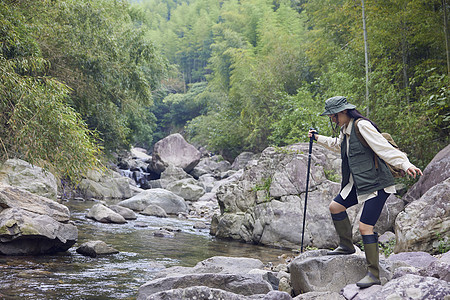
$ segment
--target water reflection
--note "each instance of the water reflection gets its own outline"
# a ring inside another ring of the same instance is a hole
[[[217,240],[209,235],[209,230],[194,229],[193,225],[197,220],[184,220],[176,218],[161,218],[139,215],[137,220],[130,221],[126,224],[102,224],[86,218],[85,214],[94,202],[70,201],[65,204],[71,209],[72,217],[79,230],[79,242],[65,253],[50,256],[16,257],[0,256],[0,299],[135,299],[139,286],[154,278],[156,273],[167,266],[193,266],[198,262],[213,256],[251,257],[260,259],[265,263],[269,262],[278,263],[280,255],[289,251],[229,241]],[[74,251],[80,244],[91,240],[101,240],[120,251],[119,254],[94,258],[82,256]],[[172,238],[154,236],[153,232],[164,226],[169,226],[179,229]]]

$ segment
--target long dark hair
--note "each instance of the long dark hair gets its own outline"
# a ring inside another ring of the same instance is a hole
[[[372,121],[366,117],[361,114],[357,109],[347,109],[347,115],[351,118],[355,119],[355,120],[360,118],[368,121],[380,132],[381,132],[377,125]]]

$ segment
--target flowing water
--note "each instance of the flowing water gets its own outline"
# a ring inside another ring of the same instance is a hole
[[[77,226],[79,231],[78,242],[65,253],[54,255],[22,257],[0,256],[0,299],[136,299],[138,288],[146,282],[153,279],[158,271],[164,268],[174,266],[193,266],[198,262],[213,256],[250,257],[259,259],[263,262],[276,264],[284,262],[278,257],[283,254],[291,255],[291,251],[229,241],[218,240],[210,236],[207,229],[194,229],[193,225],[198,219],[161,218],[139,215],[137,220],[129,221],[125,224],[107,224],[96,222],[85,217],[93,202],[72,200],[65,203],[71,211],[71,218]],[[81,243],[100,239],[121,252],[117,254],[93,258],[80,255],[75,250]],[[157,237],[152,234],[164,226],[170,226],[178,229],[174,237]]]

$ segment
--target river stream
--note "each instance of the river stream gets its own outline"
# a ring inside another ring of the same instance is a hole
[[[125,224],[106,224],[87,219],[85,215],[94,202],[72,200],[64,203],[71,210],[71,218],[75,223],[79,231],[78,242],[65,253],[54,255],[20,257],[0,256],[0,299],[136,299],[138,288],[146,282],[153,279],[159,270],[173,266],[193,266],[198,262],[213,256],[250,257],[259,259],[264,263],[278,264],[284,261],[278,257],[283,254],[291,254],[290,250],[285,250],[216,239],[209,235],[209,229],[195,229],[193,226],[199,219],[161,218],[146,216],[138,214],[138,219],[129,221]],[[121,252],[117,254],[92,258],[78,254],[75,249],[82,243],[93,240],[101,240]],[[179,230],[174,237],[157,237],[152,234],[164,226],[170,226]]]

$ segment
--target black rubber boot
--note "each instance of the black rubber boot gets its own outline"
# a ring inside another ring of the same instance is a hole
[[[368,271],[365,277],[355,284],[361,288],[365,288],[369,287],[373,285],[380,285],[381,283],[379,276],[379,258],[378,239],[378,235],[379,234],[375,233],[371,235],[362,235],[366,259],[368,266]]]
[[[333,221],[334,225],[340,240],[339,245],[336,249],[327,253],[327,255],[347,255],[355,253],[355,249],[352,240],[352,227],[346,211],[336,214],[331,214]]]

